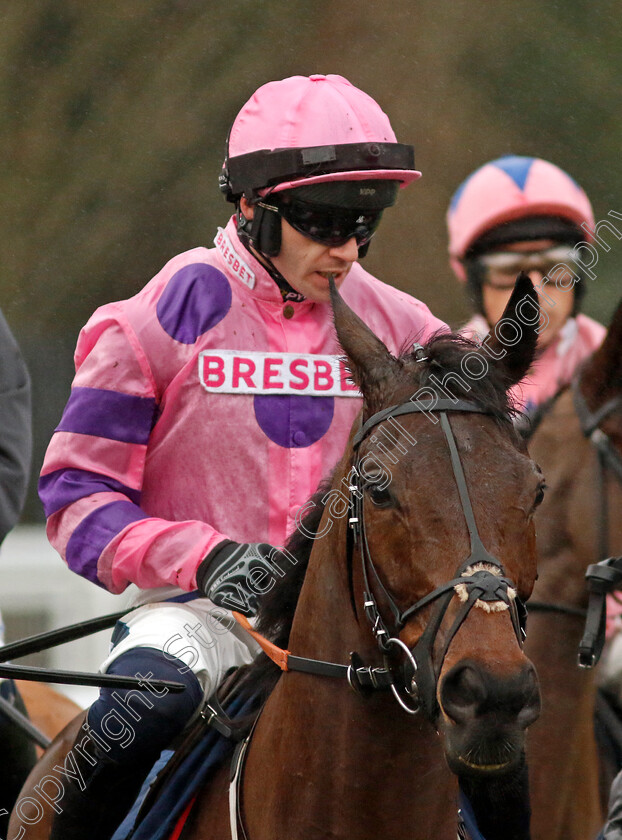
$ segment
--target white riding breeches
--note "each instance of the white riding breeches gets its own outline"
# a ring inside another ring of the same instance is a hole
[[[207,699],[213,693],[229,669],[251,663],[261,649],[251,636],[239,626],[229,611],[216,606],[208,598],[197,598],[184,603],[166,602],[150,603],[133,610],[121,619],[114,631],[109,655],[99,669],[104,673],[120,655],[136,648],[144,647],[163,651],[167,658],[180,661],[180,674],[190,670],[195,674]]]

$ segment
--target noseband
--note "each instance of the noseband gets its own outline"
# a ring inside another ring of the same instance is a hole
[[[408,696],[403,698],[394,679],[389,686],[402,708],[410,714],[416,714],[421,708],[430,720],[435,720],[438,714],[436,687],[441,668],[451,642],[473,607],[478,603],[485,609],[509,609],[516,637],[522,647],[526,612],[511,580],[506,577],[501,562],[487,551],[479,535],[465,477],[448,413],[453,412],[491,414],[477,403],[464,400],[437,400],[434,404],[410,402],[390,407],[375,414],[365,422],[354,438],[353,444],[356,457],[350,477],[350,509],[354,512],[349,521],[348,566],[351,575],[353,550],[357,546],[361,556],[364,587],[364,611],[385,661],[386,668],[396,676],[391,663],[397,647],[404,654],[405,662],[401,670],[402,691]],[[402,611],[384,585],[375,566],[368,543],[364,512],[361,467],[360,445],[374,428],[390,418],[421,412],[440,414],[440,422],[449,448],[453,472],[470,538],[470,554],[458,567],[454,577]],[[434,608],[422,635],[413,647],[408,648],[398,635],[409,619],[433,603]],[[434,665],[433,654],[438,633],[451,600],[457,592],[462,602],[444,641],[443,648]],[[381,614],[375,593],[379,593],[391,612],[391,629]],[[352,688],[365,689],[356,680],[362,669],[351,666],[348,677]],[[358,664],[353,653],[353,666]]]

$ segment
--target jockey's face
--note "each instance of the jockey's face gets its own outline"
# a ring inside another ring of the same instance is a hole
[[[273,264],[293,288],[302,294],[309,300],[316,302],[328,302],[330,298],[328,280],[328,275],[333,274],[337,288],[343,283],[352,265],[358,259],[358,246],[354,235],[343,244],[331,246],[312,240],[295,229],[281,216],[281,246],[278,256],[270,258]],[[247,219],[252,219],[254,208],[242,197],[241,209]]]
[[[358,257],[358,246],[355,237],[338,246],[327,246],[311,240],[293,228],[286,220],[281,218],[282,234],[281,248],[278,256],[272,258],[273,263],[294,289],[302,294],[308,299],[315,302],[328,302],[330,298],[328,280],[328,275],[333,274],[337,288],[343,283],[353,263]]]
[[[539,334],[538,347],[542,349],[550,344],[557,336],[574,309],[574,291],[570,288],[562,288],[558,286],[569,281],[571,275],[567,271],[562,279],[563,270],[553,272],[561,280],[557,286],[551,274],[544,284],[543,280],[555,265],[566,264],[557,250],[563,251],[565,247],[550,239],[540,240],[518,241],[504,245],[488,257],[493,257],[482,286],[482,298],[484,313],[489,324],[493,327],[500,318],[511,295],[518,272],[524,269],[536,287],[542,286],[538,291],[540,306],[545,316],[541,323],[548,322]],[[494,258],[498,254],[507,256],[512,265],[511,272],[494,270]],[[516,255],[516,263],[511,259],[512,255]],[[572,264],[568,259],[569,269],[572,270]],[[519,256],[524,253],[524,262]]]

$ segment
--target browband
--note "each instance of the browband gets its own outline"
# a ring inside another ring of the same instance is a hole
[[[490,410],[472,401],[443,399],[434,401],[417,401],[391,406],[371,416],[362,426],[353,439],[353,445],[355,450],[372,428],[390,417],[394,417],[412,413],[421,413],[455,411],[474,413],[493,414]]]

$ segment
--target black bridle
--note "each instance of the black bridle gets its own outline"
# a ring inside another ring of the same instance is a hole
[[[529,601],[528,611],[555,612],[582,618],[586,621],[583,637],[579,645],[578,662],[580,668],[592,668],[599,660],[605,641],[606,619],[606,595],[622,586],[622,557],[609,557],[609,502],[607,492],[607,477],[610,472],[622,486],[622,458],[609,437],[600,427],[604,420],[622,407],[622,397],[613,397],[593,412],[589,407],[580,389],[580,373],[573,379],[571,386],[574,408],[583,434],[591,443],[596,450],[599,509],[596,556],[606,558],[588,567],[586,573],[589,597],[587,610],[566,605]],[[551,399],[542,404],[530,419],[528,426],[520,430],[527,442],[533,435],[544,418],[554,406],[561,394],[569,387],[564,384]]]
[[[599,660],[605,641],[606,619],[606,595],[622,586],[622,557],[609,557],[609,503],[607,491],[607,476],[611,473],[622,486],[622,458],[609,437],[600,427],[601,423],[622,406],[622,398],[618,396],[607,401],[595,411],[590,410],[580,389],[580,376],[572,382],[574,406],[584,435],[596,449],[599,505],[599,515],[597,556],[607,558],[589,566],[586,572],[589,596],[585,630],[579,646],[578,661],[579,667],[592,668]]]
[[[391,671],[390,658],[397,646],[407,658],[401,673],[408,703],[392,681],[391,689],[401,706],[409,713],[415,714],[422,708],[429,719],[434,720],[438,713],[436,686],[441,668],[451,642],[476,602],[502,602],[509,611],[519,645],[524,641],[525,607],[517,595],[514,584],[506,577],[501,562],[486,550],[479,535],[465,477],[448,415],[451,411],[487,414],[492,413],[476,403],[464,400],[438,400],[435,404],[410,402],[384,409],[367,420],[354,438],[355,463],[351,473],[350,502],[353,514],[349,521],[348,564],[351,571],[354,546],[360,551],[364,586],[364,611],[385,661],[387,670]],[[458,567],[454,577],[417,601],[405,610],[401,610],[384,585],[374,564],[369,547],[364,514],[360,445],[372,429],[390,418],[421,412],[439,414],[441,424],[450,452],[452,467],[470,537],[470,554]],[[415,645],[409,649],[397,635],[411,617],[432,603],[436,604],[423,633]],[[434,665],[433,653],[437,635],[457,587],[462,589],[462,603],[446,636],[443,648]],[[382,600],[387,603],[392,617],[392,632],[380,611],[375,592],[381,593]],[[356,687],[356,668],[349,676],[351,686]]]

